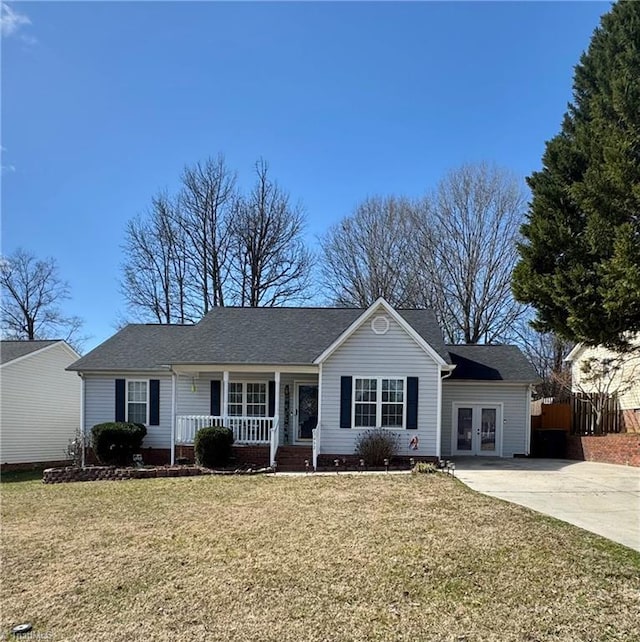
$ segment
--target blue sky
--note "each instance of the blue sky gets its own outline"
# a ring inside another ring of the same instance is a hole
[[[367,195],[393,193],[417,196],[429,190],[446,171],[465,162],[486,160],[505,167],[523,178],[539,167],[545,141],[556,134],[571,94],[572,71],[609,3],[482,3],[390,3],[10,2],[2,42],[2,253],[23,247],[41,257],[55,257],[73,293],[65,311],[84,317],[89,349],[112,334],[115,319],[126,310],[118,288],[125,222],[145,209],[155,191],[175,188],[183,165],[223,152],[244,183],[250,182],[253,163],[262,155],[269,163],[273,175],[306,209],[310,243]]]

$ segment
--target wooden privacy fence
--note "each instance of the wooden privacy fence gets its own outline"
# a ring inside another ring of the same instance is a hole
[[[598,426],[597,399],[596,394],[580,393],[573,393],[570,403],[542,403],[539,407],[540,414],[531,416],[531,430],[563,430],[578,435],[594,435],[624,432],[624,423],[616,396],[605,396],[599,403],[602,410],[600,424]]]
[[[571,404],[571,433],[578,435],[596,435],[623,432],[623,424],[617,397],[615,395],[605,396],[598,400],[598,393],[573,393]],[[600,422],[598,422],[598,410],[600,410]]]

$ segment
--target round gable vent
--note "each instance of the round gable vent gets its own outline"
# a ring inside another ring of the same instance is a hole
[[[371,325],[372,331],[376,334],[380,335],[388,333],[389,328],[389,319],[385,316],[377,316],[372,320]]]

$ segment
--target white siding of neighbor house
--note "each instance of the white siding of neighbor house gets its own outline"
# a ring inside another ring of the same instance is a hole
[[[571,363],[572,386],[573,392],[592,392],[605,391],[611,394],[618,393],[620,409],[625,410],[631,410],[640,408],[640,339],[636,339],[637,350],[621,358],[618,354],[602,346],[585,347],[577,354],[578,358]],[[582,366],[588,359],[596,359],[595,370],[597,371],[603,359],[611,359],[616,359],[615,364],[622,366],[614,374],[611,381],[606,381],[600,384],[593,381],[585,380],[585,375],[582,371]]]
[[[171,441],[171,421],[172,383],[170,375],[154,373],[141,373],[135,374],[128,373],[120,375],[85,375],[85,428],[87,439],[90,439],[91,429],[96,424],[115,421],[115,379],[130,379],[143,380],[158,379],[160,383],[160,426],[147,426],[147,433],[143,442],[143,448],[149,447],[156,448],[169,448]]]
[[[384,334],[374,334],[368,319],[325,361],[322,367],[321,409],[321,453],[346,455],[354,453],[357,437],[368,429],[340,428],[340,389],[342,376],[363,377],[372,376],[407,377],[418,376],[418,430],[394,430],[399,436],[399,454],[417,456],[435,456],[437,452],[438,383],[440,367],[405,331],[395,320],[385,314],[389,321],[389,331]],[[409,448],[409,442],[415,435],[419,440],[419,449],[414,451]]]
[[[74,438],[80,422],[80,379],[75,372],[66,372],[65,368],[79,358],[61,342],[26,357],[4,365],[0,370],[1,404],[0,427],[0,463],[30,463],[65,460],[69,440]]]
[[[515,454],[527,454],[527,435],[530,429],[530,405],[529,386],[524,384],[520,385],[502,383],[498,381],[488,382],[463,382],[449,381],[445,379],[443,383],[442,398],[442,456],[450,456],[452,451],[452,415],[453,403],[502,404],[503,410],[501,433],[503,457],[511,457]]]

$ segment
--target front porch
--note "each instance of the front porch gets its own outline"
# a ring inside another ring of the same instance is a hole
[[[285,367],[280,370],[257,366],[246,368],[236,366],[218,370],[199,365],[197,372],[193,367],[173,367],[173,407],[171,445],[171,462],[175,463],[176,449],[191,452],[197,431],[208,426],[223,426],[232,430],[235,447],[268,450],[269,464],[275,463],[279,447],[294,447],[315,463],[318,450],[311,447],[319,444],[315,434],[319,420],[319,383],[318,370],[315,366]]]

